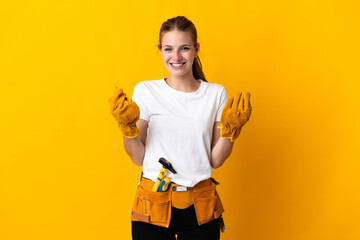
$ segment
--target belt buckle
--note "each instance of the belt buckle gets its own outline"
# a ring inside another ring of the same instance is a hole
[[[187,191],[190,190],[190,187],[180,186],[173,186],[172,189],[172,191],[181,192]]]

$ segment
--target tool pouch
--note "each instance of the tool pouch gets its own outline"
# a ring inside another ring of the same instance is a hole
[[[171,183],[168,191],[164,192],[152,192],[151,189],[154,184],[154,182],[149,179],[143,178],[138,186],[132,210],[131,220],[136,221],[141,221],[164,227],[169,227],[171,215],[172,200],[176,205],[174,206],[184,206],[193,203],[195,208],[198,224],[201,225],[221,216],[224,211],[224,209],[219,196],[216,190],[216,185],[210,178],[199,183],[190,189],[187,194],[180,197],[179,193],[173,192],[172,189],[173,186],[179,186],[179,185]]]
[[[171,211],[171,191],[163,192],[152,192],[151,190],[143,188],[141,185],[138,185],[138,189],[136,193],[132,211],[131,220],[136,221],[141,221],[160,226],[164,227],[168,227],[170,223]]]
[[[201,225],[210,221],[214,219],[219,218],[224,211],[224,209],[219,196],[216,190],[216,185],[212,182],[211,186],[203,188],[195,188],[194,191],[194,205],[196,212],[197,218],[199,225]]]

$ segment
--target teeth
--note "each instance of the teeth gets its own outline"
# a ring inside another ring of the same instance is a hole
[[[183,65],[181,64],[172,64],[172,65],[177,67]]]

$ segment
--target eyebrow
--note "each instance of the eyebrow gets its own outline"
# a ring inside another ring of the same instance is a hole
[[[181,45],[180,47],[187,46],[191,46],[188,44],[183,44],[185,45]],[[164,45],[164,47],[173,47],[170,45]]]

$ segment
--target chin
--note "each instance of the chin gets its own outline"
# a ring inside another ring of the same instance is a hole
[[[188,74],[187,72],[178,73],[176,72],[172,72],[170,71],[169,73],[174,76],[184,76]]]

